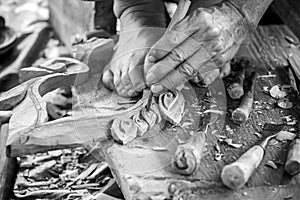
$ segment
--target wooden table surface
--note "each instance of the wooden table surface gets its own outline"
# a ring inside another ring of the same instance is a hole
[[[269,123],[280,124],[284,123],[283,116],[290,115],[298,119],[299,103],[296,99],[296,95],[292,93],[288,97],[294,104],[293,109],[286,110],[276,107],[277,100],[262,90],[264,86],[271,87],[276,84],[289,84],[287,73],[287,57],[292,51],[294,59],[299,61],[300,53],[298,48],[290,44],[285,38],[287,36],[291,38],[297,43],[297,39],[285,25],[272,25],[270,26],[260,26],[254,34],[250,36],[238,53],[236,58],[246,57],[255,63],[255,68],[249,68],[246,73],[247,77],[251,71],[255,70],[261,75],[276,74],[276,78],[258,78],[255,90],[255,106],[247,123],[240,126],[234,125],[230,119],[232,110],[238,106],[239,101],[233,101],[226,97],[225,87],[230,78],[218,82],[208,88],[195,88],[199,101],[197,101],[200,110],[213,109],[223,110],[227,109],[226,116],[219,116],[218,120],[209,128],[206,144],[205,155],[197,172],[190,176],[182,176],[171,170],[170,161],[178,144],[175,134],[181,129],[168,127],[161,130],[158,127],[140,138],[125,146],[120,145],[110,142],[103,143],[103,150],[107,160],[123,192],[126,199],[163,199],[167,198],[182,199],[226,199],[230,200],[237,199],[300,199],[299,185],[291,185],[292,177],[288,176],[283,169],[289,142],[282,143],[274,140],[269,144],[263,161],[242,190],[238,191],[232,191],[223,186],[220,177],[220,173],[224,165],[231,163],[260,139],[254,134],[262,131],[264,124]],[[235,143],[243,144],[241,148],[233,148],[218,141],[218,135],[233,139]],[[218,142],[223,156],[220,161],[214,160],[215,146]],[[204,94],[210,90],[217,102],[204,102]],[[266,166],[267,161],[274,161],[277,165],[277,169]],[[153,146],[165,147],[167,150],[162,151],[152,150]]]

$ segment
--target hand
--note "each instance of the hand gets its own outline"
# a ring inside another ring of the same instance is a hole
[[[151,48],[145,60],[146,84],[149,85],[154,93],[158,93],[165,89],[171,89],[181,85],[195,76],[202,76],[203,79],[208,78],[213,79],[220,75],[220,68],[223,75],[225,71],[228,71],[230,59],[235,55],[240,45],[249,32],[242,16],[229,2],[224,2],[210,8],[199,8],[192,12],[181,21],[176,24],[172,30],[167,30],[163,36]],[[218,75],[209,76],[212,73]]]
[[[128,31],[121,32],[119,41],[117,45],[116,44],[116,49],[112,60],[105,70],[102,79],[104,84],[111,90],[115,89],[120,95],[125,97],[130,96],[134,96],[143,90],[146,86],[144,78],[144,63],[145,57],[150,48],[162,35],[164,29],[158,28],[143,27],[143,28],[136,29]]]

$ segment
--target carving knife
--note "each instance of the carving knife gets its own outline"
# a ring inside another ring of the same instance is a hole
[[[180,2],[179,2],[176,10],[167,28],[167,30],[172,30],[175,24],[181,20],[185,17],[188,11],[191,4],[191,1],[189,0],[180,0]],[[146,110],[149,111],[150,109],[153,96],[153,93],[150,89],[150,93],[148,101],[147,100]]]

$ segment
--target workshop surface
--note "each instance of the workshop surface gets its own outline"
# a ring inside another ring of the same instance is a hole
[[[238,199],[244,200],[253,199],[263,200],[300,199],[299,185],[294,184],[300,181],[300,177],[292,177],[286,174],[283,168],[290,142],[280,142],[273,139],[269,144],[263,161],[251,177],[245,187],[238,191],[232,191],[224,186],[220,178],[221,171],[224,166],[234,161],[244,152],[261,139],[260,134],[264,136],[263,128],[265,124],[286,124],[286,115],[299,120],[299,101],[293,91],[287,97],[293,104],[293,109],[282,109],[277,106],[278,100],[271,97],[264,87],[269,89],[276,84],[285,85],[291,85],[288,76],[288,65],[287,58],[289,58],[296,75],[300,78],[300,58],[299,41],[285,25],[269,25],[267,26],[259,26],[255,33],[250,36],[237,55],[233,67],[238,64],[239,58],[244,57],[251,61],[246,73],[246,81],[252,70],[257,71],[258,77],[255,88],[253,109],[247,122],[240,126],[233,124],[230,113],[238,106],[239,101],[231,101],[226,92],[226,86],[231,80],[230,76],[223,81],[218,81],[207,88],[202,88],[192,84],[184,88],[186,100],[186,114],[181,127],[176,127],[168,124],[161,130],[157,125],[143,136],[126,145],[121,145],[109,140],[94,144],[82,144],[86,148],[94,147],[93,155],[101,161],[103,153],[126,199],[206,199],[210,200],[219,199],[231,200]],[[196,172],[190,176],[182,176],[172,170],[170,164],[180,140],[187,140],[183,130],[190,126],[195,128],[204,126],[210,121],[215,122],[208,127],[207,139],[203,158],[200,166]],[[233,143],[238,144],[235,148],[221,141],[222,138],[232,139]],[[105,105],[107,100],[105,95],[96,102],[98,106]],[[5,148],[2,140],[6,140],[7,125],[2,128],[5,134],[1,140],[1,149]],[[1,153],[1,161],[14,163],[16,159],[8,159]],[[95,93],[87,94],[86,98],[94,97]],[[215,110],[208,113],[204,114],[206,110]],[[288,130],[295,126],[284,127]],[[16,70],[9,73],[17,74]],[[276,165],[269,165],[270,161]],[[5,177],[4,172],[0,177]],[[107,95],[111,99],[115,97]],[[95,130],[96,126],[90,129]],[[0,164],[0,169],[4,168]],[[98,147],[102,149],[97,151]]]

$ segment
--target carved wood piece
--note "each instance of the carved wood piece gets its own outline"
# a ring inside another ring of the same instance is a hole
[[[195,132],[191,139],[186,143],[178,146],[176,151],[175,156],[172,161],[172,166],[174,170],[181,174],[186,175],[190,175],[197,170],[198,165],[199,166],[205,145],[206,135],[204,131],[198,131],[196,132]]]
[[[173,92],[169,91],[165,93],[164,93],[159,96],[159,101],[158,106],[159,104],[159,109],[163,117],[164,118],[171,123],[175,124],[179,124],[181,122],[184,111],[184,105],[185,101],[183,96],[181,92],[175,91]]]
[[[131,118],[126,118],[128,119],[115,119],[113,122],[111,129],[111,133],[114,140],[124,145],[131,141],[137,137],[138,128],[135,123]]]

